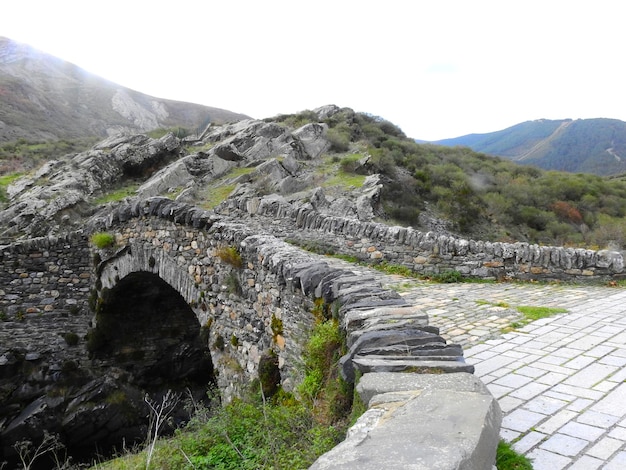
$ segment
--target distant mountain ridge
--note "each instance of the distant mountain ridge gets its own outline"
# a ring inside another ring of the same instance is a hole
[[[63,138],[79,138],[96,136],[102,138],[122,132],[133,133],[144,132],[163,127],[183,127],[194,130],[205,127],[209,122],[229,122],[244,119],[249,116],[221,109],[195,104],[157,98],[126,88],[92,74],[68,62],[7,38],[0,37],[0,143],[25,138],[31,140],[49,140]]]
[[[589,173],[606,176],[626,173],[626,122],[614,119],[598,118],[594,119],[537,120],[524,122],[496,132],[481,134],[471,134],[454,138],[441,140],[431,143],[448,146],[466,146],[477,152],[503,157],[524,165],[532,165],[544,169],[566,171],[576,173]]]

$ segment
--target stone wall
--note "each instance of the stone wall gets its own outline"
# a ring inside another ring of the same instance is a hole
[[[85,311],[92,283],[103,301],[127,275],[139,271],[158,275],[185,299],[204,328],[220,390],[226,400],[238,394],[242,386],[257,377],[260,357],[271,349],[277,354],[283,387],[289,390],[299,382],[301,351],[313,323],[312,308],[317,297],[333,305],[347,335],[350,351],[341,361],[343,376],[354,381],[355,369],[368,378],[368,386],[358,390],[372,409],[359,424],[360,434],[392,444],[388,451],[396,454],[396,437],[405,436],[403,420],[420,420],[434,400],[441,402],[442,391],[432,394],[424,390],[434,387],[430,381],[412,380],[415,371],[426,377],[431,372],[454,372],[454,385],[437,381],[436,388],[448,390],[452,402],[473,400],[482,406],[471,415],[462,407],[449,416],[443,411],[430,421],[438,424],[434,442],[419,448],[420,436],[414,435],[405,443],[419,454],[431,454],[448,468],[483,468],[494,459],[501,416],[497,403],[471,375],[471,367],[464,363],[460,346],[446,344],[418,306],[411,306],[396,292],[383,289],[373,278],[329,267],[325,262],[271,235],[255,232],[254,224],[239,224],[198,208],[176,203],[162,197],[122,204],[87,230],[106,230],[116,235],[117,249],[91,254],[85,237],[79,233],[62,240],[36,240],[3,248],[1,261],[10,275],[0,299],[6,305],[8,317],[1,332],[19,328],[25,342],[36,346],[30,359],[37,360],[45,351],[50,337],[68,328],[62,321],[48,331],[39,318],[75,318],[80,330],[78,346],[57,340],[55,347],[73,351],[81,365],[89,367],[84,336],[93,315]],[[19,337],[4,333],[0,355],[0,378],[11,377],[11,351],[21,344]],[[12,386],[22,387],[21,398],[27,397],[23,385],[42,391],[45,387],[32,385],[39,379],[33,375],[19,384],[3,380],[2,397],[13,394]],[[368,459],[380,451],[360,449],[360,440],[353,441],[352,463]],[[383,389],[390,382],[387,373],[410,373],[409,378],[393,389]],[[458,453],[458,441],[445,438],[457,433],[455,425],[464,421],[463,451]],[[13,422],[26,422],[23,417],[10,423],[0,414],[0,432],[14,427]],[[23,280],[39,278],[45,286],[31,292],[31,283]],[[333,457],[319,468],[340,468]],[[63,374],[63,365],[48,370]],[[404,461],[397,461],[395,468],[406,468]],[[58,412],[63,402],[53,398]],[[96,269],[92,260],[99,259]]]
[[[0,247],[0,366],[26,360],[34,364],[45,360],[53,369],[61,367],[64,361],[81,357],[82,353],[75,341],[80,342],[87,331],[91,314],[87,306],[93,283],[90,252],[87,237],[79,232],[59,238],[39,238]]]
[[[200,324],[206,331],[218,385],[227,400],[238,394],[243,386],[257,377],[260,357],[272,351],[278,355],[284,387],[290,389],[298,379],[301,350],[301,338],[305,338],[313,320],[311,313],[313,299],[302,296],[282,270],[284,264],[311,264],[310,255],[271,237],[253,234],[245,226],[225,223],[211,218],[209,213],[188,206],[184,209],[199,216],[195,225],[176,223],[164,209],[182,208],[166,200],[159,204],[132,207],[126,205],[108,221],[105,228],[116,235],[117,243],[121,251],[108,257],[102,255],[104,260],[98,271],[100,289],[109,289],[131,272],[143,271],[155,273],[181,294],[194,311]],[[242,257],[230,260],[229,254]]]
[[[373,262],[383,261],[408,267],[418,273],[426,275],[455,270],[466,276],[489,279],[530,279],[561,280],[619,279],[626,276],[623,257],[620,253],[603,250],[597,251],[578,248],[533,245],[526,243],[489,242],[469,240],[432,232],[421,232],[410,227],[389,226],[381,223],[366,222],[323,214],[306,207],[295,207],[283,199],[275,196],[264,198],[243,198],[226,201],[219,209],[225,215],[245,214],[251,216],[251,224],[257,218],[266,220],[265,224],[278,236],[296,241],[303,244]]]

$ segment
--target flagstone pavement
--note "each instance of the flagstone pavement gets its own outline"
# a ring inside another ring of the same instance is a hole
[[[466,362],[475,365],[475,372],[498,400],[504,415],[501,431],[501,438],[513,443],[514,448],[531,459],[535,470],[621,470],[626,469],[626,289],[613,287],[534,284],[528,283],[483,283],[435,284],[382,274],[334,260],[328,263],[362,274],[377,276],[383,285],[395,289],[414,305],[421,305],[429,315],[430,323],[440,328],[442,334],[449,342],[463,344]],[[518,306],[540,306],[565,309],[566,312],[525,324]]]

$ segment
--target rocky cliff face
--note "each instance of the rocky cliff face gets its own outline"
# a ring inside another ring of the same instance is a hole
[[[136,187],[136,194],[142,198],[164,195],[185,202],[206,206],[214,193],[225,193],[217,203],[227,196],[238,199],[271,194],[276,202],[285,201],[327,213],[363,220],[370,220],[383,214],[380,202],[381,177],[371,174],[361,187],[344,188],[325,185],[325,181],[333,177],[328,168],[333,163],[325,154],[331,147],[327,124],[312,121],[295,129],[278,123],[255,120],[244,120],[232,124],[210,127],[199,140],[180,140],[171,133],[157,140],[141,135],[111,137],[97,144],[89,151],[48,162],[35,172],[16,181],[8,187],[9,204],[0,213],[0,238],[23,238],[62,233],[83,226],[85,220],[98,211],[97,198],[117,188]],[[352,111],[329,106],[315,111],[324,115]],[[223,212],[228,213],[227,206],[223,206]]]

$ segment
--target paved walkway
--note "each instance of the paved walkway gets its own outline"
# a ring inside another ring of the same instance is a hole
[[[516,450],[532,459],[535,470],[593,470],[597,469],[626,470],[626,290],[619,288],[580,286],[518,284],[437,284],[414,281],[378,273],[374,275],[385,285],[395,289],[412,303],[423,306],[433,325],[438,326],[446,340],[464,345],[466,362],[476,365],[476,372],[499,402],[504,414],[501,437],[513,443]],[[536,321],[503,334],[511,324],[522,320],[515,307],[524,305],[567,308],[567,313]],[[329,263],[369,275],[373,274],[371,270],[328,259]]]

